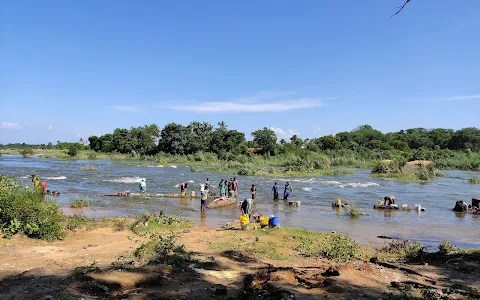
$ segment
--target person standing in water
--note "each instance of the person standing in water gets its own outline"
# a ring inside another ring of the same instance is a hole
[[[208,177],[204,183],[204,189],[208,195],[210,187],[209,179]]]
[[[146,191],[146,183],[144,179],[142,179],[139,184],[139,190],[142,194],[143,193]]]
[[[254,184],[252,184],[251,191],[251,199],[254,200],[255,200],[256,196],[256,186],[255,188]]]
[[[279,196],[277,183],[276,181],[273,187],[272,186],[273,195],[274,199],[272,200],[279,200]]]
[[[200,209],[201,213],[205,212],[206,203],[207,199],[207,193],[204,189],[202,192],[201,190],[201,207]]]
[[[225,182],[222,178],[220,184],[219,182],[220,197],[224,196],[226,195],[225,190],[225,186],[226,180]]]
[[[182,183],[180,186],[181,197],[185,197],[187,192],[188,184],[189,183]]]
[[[288,200],[288,197],[290,196],[290,192],[292,191],[291,185],[290,187],[289,182],[286,182],[284,192],[284,196],[283,200]]]
[[[237,182],[236,177],[233,177],[233,187],[234,195],[238,200],[238,180]]]

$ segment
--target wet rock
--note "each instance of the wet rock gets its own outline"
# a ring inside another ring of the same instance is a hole
[[[217,284],[216,286],[215,284],[215,295],[226,295],[227,293],[227,287],[221,284]]]
[[[329,268],[324,272],[322,273],[321,274],[326,277],[334,276],[338,276],[341,274],[338,272],[339,271],[331,267]]]

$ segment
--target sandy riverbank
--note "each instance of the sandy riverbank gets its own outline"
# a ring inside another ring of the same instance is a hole
[[[413,294],[419,295],[422,287],[431,286],[438,290],[457,284],[457,289],[475,291],[480,290],[479,276],[480,272],[479,263],[465,256],[446,263],[440,259],[437,263],[402,266],[369,262],[367,258],[345,261],[306,256],[291,247],[291,243],[275,244],[280,238],[285,241],[294,237],[272,230],[255,233],[235,230],[219,230],[202,228],[176,229],[176,243],[185,245],[185,249],[193,255],[195,263],[179,269],[163,265],[138,264],[131,259],[133,251],[150,239],[149,234],[136,234],[128,229],[117,231],[112,227],[89,230],[78,230],[70,233],[64,241],[49,242],[39,241],[20,236],[0,241],[0,299],[211,299],[215,292],[215,286],[220,284],[226,288],[227,295],[215,295],[216,299],[317,299],[321,296],[325,299],[387,299],[387,294],[399,293],[399,287],[411,286]],[[255,245],[255,251],[245,251],[242,245]],[[468,293],[456,294],[456,299],[468,299]],[[165,237],[171,230],[161,230],[159,234]],[[371,253],[372,249],[362,249]]]

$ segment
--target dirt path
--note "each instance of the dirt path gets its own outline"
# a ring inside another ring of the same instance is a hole
[[[460,270],[459,264],[447,269],[432,265],[408,267],[411,272],[404,270],[367,262],[336,263],[328,260],[304,257],[290,249],[278,249],[289,259],[273,259],[259,253],[255,254],[234,250],[230,245],[235,239],[241,242],[248,242],[248,236],[240,232],[196,228],[180,232],[178,241],[186,246],[187,250],[192,251],[199,262],[180,271],[164,266],[145,266],[126,268],[108,268],[114,263],[130,255],[144,240],[128,230],[116,232],[111,228],[102,228],[89,231],[80,231],[70,235],[66,240],[50,243],[17,236],[10,240],[1,240],[0,245],[0,299],[195,299],[286,299],[387,299],[385,295],[396,291],[406,283],[421,286],[436,286],[457,283],[480,289],[479,283],[474,279],[479,277],[479,269]],[[89,273],[85,276],[72,276],[72,270],[79,266],[89,266],[94,260],[102,271],[98,273]]]

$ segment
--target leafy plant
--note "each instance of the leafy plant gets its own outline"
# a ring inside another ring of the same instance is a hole
[[[76,276],[85,276],[89,273],[98,273],[101,271],[96,262],[97,261],[93,261],[90,265],[80,266],[77,267],[73,270],[73,274]]]
[[[12,178],[8,178],[0,174],[0,217],[1,231],[7,235],[11,235],[21,232],[29,237],[48,240],[63,239],[65,235],[62,224],[64,217],[56,203],[51,200],[45,199],[41,192],[26,189],[22,182]]]
[[[88,207],[90,206],[90,200],[86,199],[84,199],[76,198],[72,200],[70,205],[72,209],[73,208],[77,208]]]
[[[471,184],[480,184],[480,178],[479,178],[476,176],[471,176],[468,181]]]

